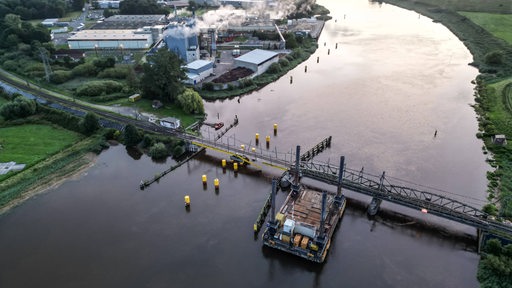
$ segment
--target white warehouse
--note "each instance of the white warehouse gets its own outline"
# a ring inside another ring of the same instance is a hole
[[[244,67],[250,69],[255,72],[254,76],[260,75],[266,71],[270,65],[279,61],[279,54],[275,52],[264,50],[259,49],[255,49],[235,59],[234,63],[236,67]]]
[[[152,45],[153,41],[151,33],[143,33],[139,30],[83,30],[85,31],[80,31],[68,38],[68,45],[70,49],[147,49]]]

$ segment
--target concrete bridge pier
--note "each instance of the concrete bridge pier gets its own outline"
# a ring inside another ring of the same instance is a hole
[[[374,197],[373,197],[371,202],[368,207],[367,212],[368,215],[373,217],[374,216],[378,213],[382,199]],[[379,192],[381,192],[384,184],[385,174],[385,170],[380,178],[379,189],[378,187]]]
[[[372,198],[372,200],[370,204],[368,205],[367,212],[368,215],[373,217],[374,216],[377,214],[381,204],[382,200],[377,198]]]

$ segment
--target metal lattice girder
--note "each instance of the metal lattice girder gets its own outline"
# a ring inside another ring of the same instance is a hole
[[[362,171],[356,171],[345,168],[343,180],[341,186],[346,189],[364,194],[379,199],[405,206],[414,209],[421,210],[425,209],[428,213],[485,230],[490,230],[499,231],[512,234],[512,226],[494,221],[488,219],[488,214],[476,208],[445,196],[434,193],[391,184],[387,182],[381,186],[380,183],[375,176],[363,175]],[[319,163],[313,163],[309,162],[301,164],[301,172],[303,176],[318,180],[333,185],[337,185],[337,172],[339,168],[331,165]]]
[[[426,209],[428,213],[458,222],[487,231],[495,231],[512,234],[512,226],[488,219],[488,215],[484,212],[476,208],[445,196],[427,191],[422,191],[402,186],[394,185],[386,181],[380,185],[384,178],[363,173],[363,170],[358,171],[346,168],[344,168],[341,186],[342,188],[361,193],[372,197],[415,209],[420,210]],[[338,187],[338,179],[339,167],[329,164],[309,161],[300,163],[300,171],[303,177],[311,178]],[[272,163],[276,166],[286,167],[285,169],[292,169],[295,155],[291,153],[286,154],[260,149],[255,152],[249,151],[243,151],[244,155]],[[187,139],[208,148],[221,150],[223,152],[236,153],[240,153],[240,147],[232,144],[208,140],[199,137],[187,136]]]

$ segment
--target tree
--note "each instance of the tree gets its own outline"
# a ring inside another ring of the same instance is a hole
[[[498,239],[489,239],[484,248],[485,253],[480,261],[477,276],[481,286],[479,287],[492,288],[512,288],[512,244],[506,245],[504,248]]]
[[[161,159],[167,157],[168,155],[167,147],[163,143],[159,142],[155,144],[149,149],[149,154],[152,158],[157,159]]]
[[[24,118],[29,116],[35,114],[37,106],[36,102],[33,100],[25,98],[24,96],[18,95],[10,102],[3,104],[0,109],[0,115],[6,120],[11,120],[20,118]]]
[[[291,33],[286,33],[285,32],[284,37],[286,41],[286,48],[289,49],[294,49],[299,47],[296,39],[295,34]]]
[[[84,8],[85,1],[83,0],[72,0],[71,3],[71,7],[73,11],[78,11],[82,10],[83,6]]]
[[[165,48],[160,49],[154,54],[147,57],[148,62],[143,65],[144,74],[141,79],[140,86],[142,93],[142,97],[150,99],[158,99],[158,100],[174,102],[179,94],[184,90],[184,86],[182,80],[186,79],[186,75],[184,70],[182,67],[183,61],[174,53]]]
[[[132,147],[138,145],[142,139],[142,137],[136,127],[131,124],[129,124],[125,126],[124,135],[124,142],[127,147]]]
[[[501,51],[494,51],[487,53],[485,56],[485,63],[486,63],[490,65],[501,65],[503,62],[503,52]]]
[[[125,0],[120,2],[119,10],[121,15],[140,15],[161,14],[168,14],[169,10],[158,5],[156,0]]]
[[[188,88],[182,93],[182,94],[178,95],[177,101],[179,106],[183,109],[184,112],[194,114],[204,114],[204,107],[203,102],[201,97],[195,90]]]
[[[89,136],[93,134],[101,127],[99,123],[99,120],[97,115],[91,112],[88,112],[83,119],[80,124],[82,130],[85,135]]]

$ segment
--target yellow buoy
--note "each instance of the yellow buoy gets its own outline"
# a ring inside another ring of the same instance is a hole
[[[217,190],[219,187],[219,180],[220,179],[216,178],[214,180],[214,186]]]
[[[190,205],[190,197],[191,196],[187,195],[185,196],[184,197],[185,205],[188,206]]]
[[[207,176],[206,175],[202,175],[202,180],[203,184],[206,184],[207,180]]]
[[[234,162],[236,163],[233,163],[233,168],[235,172],[238,171],[238,163]]]
[[[224,159],[223,158],[221,162],[222,164],[222,168],[225,168],[226,166],[226,160]]]

